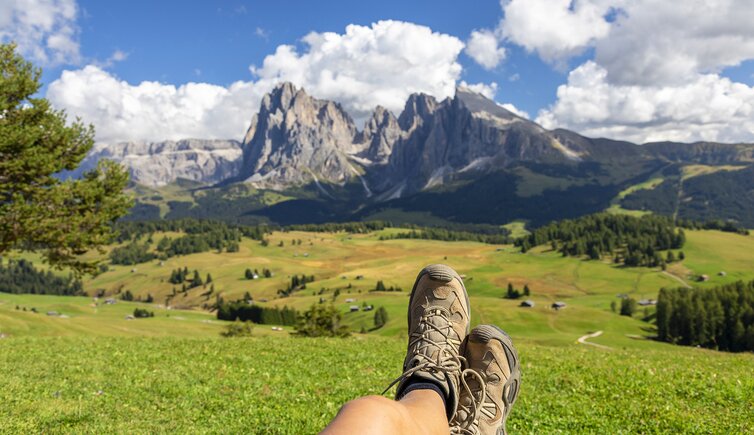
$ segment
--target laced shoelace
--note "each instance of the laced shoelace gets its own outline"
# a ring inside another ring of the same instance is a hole
[[[458,351],[461,343],[453,329],[447,312],[442,309],[432,309],[423,314],[419,320],[417,331],[410,333],[411,340],[408,345],[409,349],[415,349],[415,356],[419,362],[412,367],[407,369],[382,392],[383,395],[396,384],[408,378],[416,372],[424,370],[442,373],[446,375],[460,372],[466,359],[459,355]],[[442,340],[438,342],[430,338],[430,333],[434,331],[442,335]],[[433,347],[439,349],[434,360],[431,356]],[[438,317],[439,322],[432,322]],[[452,337],[451,333],[457,337]]]
[[[475,435],[479,433],[479,422],[480,414],[484,414],[490,417],[486,404],[491,404],[493,408],[493,412],[492,416],[494,416],[494,404],[487,401],[486,383],[484,377],[476,371],[471,369],[465,369],[461,374],[460,380],[461,386],[468,394],[472,401],[468,405],[459,402],[459,410],[452,421],[451,431],[451,435]],[[478,396],[474,394],[474,391],[466,380],[467,376],[476,378],[480,390]],[[454,419],[460,415],[466,415],[460,422]]]

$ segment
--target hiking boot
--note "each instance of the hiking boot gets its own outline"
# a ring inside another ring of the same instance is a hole
[[[462,376],[462,386],[457,413],[451,423],[451,432],[455,434],[506,435],[505,422],[517,398],[520,384],[520,364],[517,352],[510,337],[495,325],[480,325],[472,330],[463,346],[463,355],[468,365]]]
[[[403,396],[405,388],[415,382],[424,382],[436,384],[445,396],[446,412],[449,422],[455,412],[458,403],[459,391],[459,380],[462,368],[462,358],[460,354],[460,346],[468,333],[470,325],[470,308],[467,294],[461,279],[453,269],[445,265],[437,264],[425,267],[418,275],[411,294],[408,310],[408,348],[403,367],[403,374],[387,388],[399,382],[396,394],[397,401]]]

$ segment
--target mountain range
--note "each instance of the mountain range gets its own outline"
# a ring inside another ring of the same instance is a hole
[[[464,87],[458,87],[454,97],[439,101],[427,94],[412,94],[398,116],[378,106],[361,130],[339,103],[315,98],[290,83],[282,83],[264,97],[242,141],[190,139],[176,142],[99,144],[82,165],[82,171],[105,156],[129,167],[139,203],[133,218],[178,217],[209,217],[258,222],[297,223],[379,218],[418,223],[434,222],[502,224],[521,219],[533,225],[603,210],[664,213],[694,219],[729,219],[754,228],[754,145],[701,142],[688,144],[670,142],[638,144],[622,141],[589,138],[564,129],[549,130]],[[171,186],[171,195],[160,194]]]

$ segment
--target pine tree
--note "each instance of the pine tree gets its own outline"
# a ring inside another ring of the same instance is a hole
[[[514,288],[511,282],[510,284],[509,282],[506,294],[506,298],[511,299],[517,299],[521,296],[518,290],[514,289]]]
[[[374,325],[377,330],[386,324],[388,319],[388,315],[387,311],[384,307],[380,307],[375,311],[374,320]]]
[[[625,297],[627,298],[622,299],[621,304],[620,314],[622,315],[631,317],[636,310],[637,304],[635,299],[629,297]]]
[[[16,53],[16,44],[0,44],[0,253],[19,247],[40,252],[45,261],[57,267],[70,267],[76,274],[97,272],[97,263],[82,260],[80,255],[93,248],[109,243],[114,237],[113,223],[127,212],[133,201],[122,193],[128,182],[128,174],[122,167],[108,160],[101,160],[95,169],[84,174],[80,179],[65,180],[57,176],[60,172],[76,169],[94,144],[94,128],[76,121],[68,123],[64,112],[54,110],[48,100],[36,96],[40,88],[41,71]]]
[[[203,285],[203,283],[199,274],[198,270],[196,270],[195,269],[193,278],[191,282],[191,287],[198,287]]]

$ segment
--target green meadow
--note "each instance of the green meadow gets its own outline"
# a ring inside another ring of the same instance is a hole
[[[366,394],[378,394],[399,373],[405,347],[405,309],[415,275],[424,265],[443,261],[462,273],[470,296],[473,323],[496,323],[512,335],[523,360],[523,388],[509,423],[510,433],[679,433],[746,433],[754,430],[754,356],[680,347],[651,340],[653,325],[640,319],[654,311],[641,309],[634,317],[621,316],[610,309],[621,293],[638,299],[655,298],[660,288],[694,284],[708,286],[741,279],[754,279],[754,237],[714,231],[688,231],[684,262],[675,263],[667,270],[619,267],[610,262],[565,258],[543,247],[522,254],[509,245],[419,240],[379,240],[398,228],[367,234],[284,232],[270,234],[268,247],[246,238],[236,253],[207,252],[130,266],[111,265],[108,271],[83,283],[88,294],[105,291],[105,298],[0,294],[0,380],[4,386],[0,393],[0,433],[37,432],[99,433],[106,432],[187,432],[312,433],[323,427],[345,401]],[[252,338],[221,338],[224,324],[201,306],[213,303],[218,294],[227,301],[240,298],[248,291],[257,303],[303,310],[322,300],[339,308],[354,334],[347,339],[311,339],[292,337],[289,329],[274,332],[269,325],[255,325]],[[204,295],[209,287],[201,286],[166,300],[174,286],[168,282],[172,269],[185,268],[211,274],[214,294]],[[520,300],[502,299],[509,282],[519,289],[529,285],[534,308],[519,308]],[[288,297],[277,297],[293,275],[315,275],[315,281]],[[387,325],[373,331],[373,311],[350,312],[351,305],[385,307],[389,315]],[[128,290],[143,300],[149,293],[155,300],[151,304],[121,301],[117,293]],[[272,278],[244,279],[245,269],[271,269]],[[137,306],[155,312],[153,319],[127,319]],[[587,340],[603,347],[577,343],[578,337],[600,330],[603,335]],[[374,292],[378,280],[403,291]],[[563,310],[549,308],[555,300],[568,304]],[[707,283],[693,282],[701,273],[711,276]],[[109,296],[117,299],[115,304],[103,303]],[[155,244],[163,234],[153,234]]]

